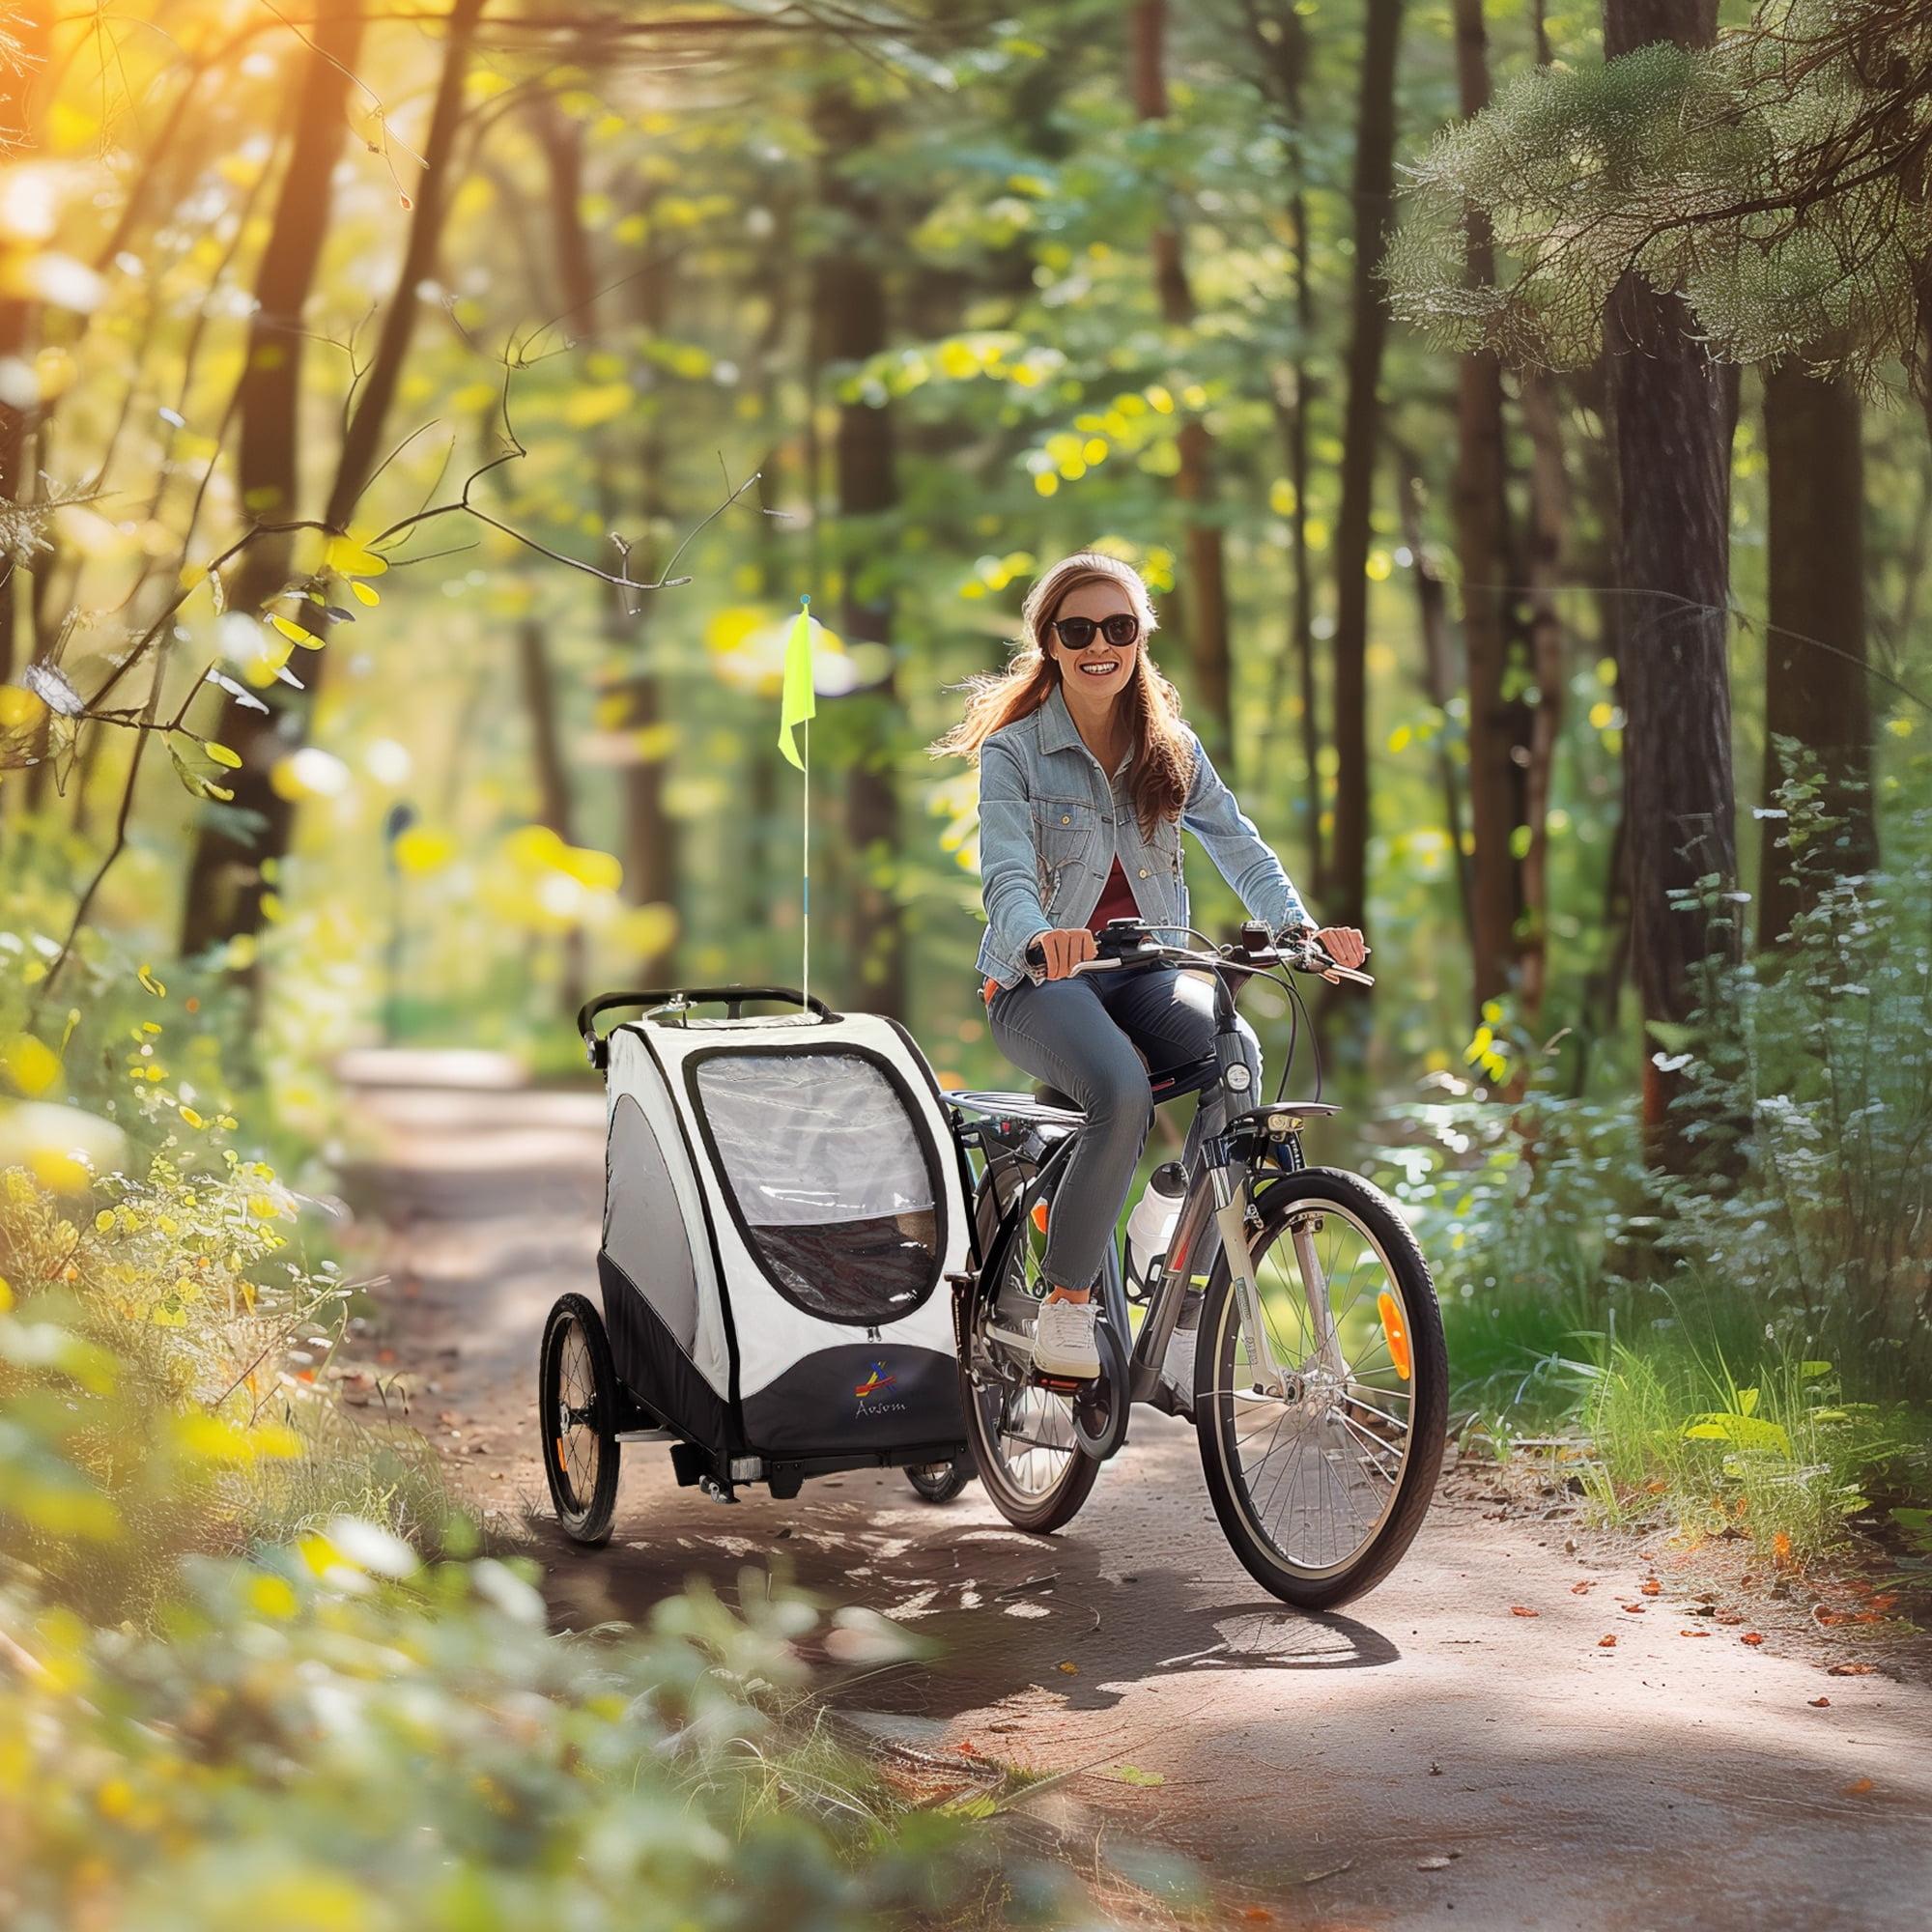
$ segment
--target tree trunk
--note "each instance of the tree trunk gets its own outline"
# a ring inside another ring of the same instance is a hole
[[[1554,382],[1545,372],[1531,370],[1520,379],[1520,408],[1532,448],[1528,570],[1530,669],[1538,697],[1530,713],[1524,807],[1529,838],[1521,867],[1522,928],[1519,945],[1521,1006],[1526,1018],[1533,1022],[1542,1012],[1548,986],[1548,817],[1567,690],[1568,668],[1565,634],[1556,597],[1563,579],[1569,498],[1560,416]]]
[[[625,593],[612,592],[606,633],[635,667],[622,685],[627,703],[623,726],[636,737],[638,750],[623,767],[626,891],[633,903],[680,909],[683,859],[680,826],[668,807],[671,735],[662,682],[653,662],[652,600],[643,596],[633,614],[615,600]],[[669,514],[667,473],[669,447],[663,416],[672,390],[661,374],[655,374],[645,406],[638,449],[638,508],[643,529],[633,550],[632,574],[653,581],[660,574],[665,551],[659,539]],[[664,337],[670,318],[670,266],[653,224],[643,271],[635,284],[637,323],[648,340]],[[674,983],[677,941],[674,931],[665,946],[640,960],[638,968],[645,984]],[[643,197],[647,209],[655,191]]]
[[[1392,216],[1393,156],[1396,131],[1395,80],[1403,0],[1366,0],[1366,32],[1361,65],[1352,185],[1354,218],[1351,322],[1339,513],[1335,537],[1337,583],[1333,714],[1339,768],[1328,902],[1320,915],[1334,923],[1365,924],[1370,796],[1366,674],[1368,558],[1380,415],[1379,384],[1388,318],[1378,274]]]
[[[1278,666],[1273,715],[1280,719],[1292,673],[1298,687],[1300,745],[1304,773],[1309,891],[1316,905],[1323,900],[1326,842],[1322,835],[1323,784],[1320,768],[1321,729],[1313,628],[1314,584],[1308,540],[1310,411],[1315,383],[1309,356],[1315,329],[1307,196],[1306,135],[1303,101],[1309,56],[1307,23],[1292,4],[1269,17],[1278,34],[1272,43],[1258,32],[1255,46],[1288,128],[1291,147],[1288,219],[1293,244],[1295,348],[1284,377],[1275,383],[1274,410],[1286,458],[1293,503],[1288,515],[1292,575],[1288,646]]]
[[[1442,579],[1427,545],[1422,515],[1424,484],[1417,466],[1407,458],[1402,500],[1405,540],[1414,560],[1412,568],[1418,602],[1418,618],[1424,649],[1425,685],[1431,703],[1444,719],[1457,683]],[[1434,750],[1465,938],[1473,945],[1474,920],[1471,859],[1464,849],[1464,815],[1456,768],[1445,728],[1434,735]]]
[[[17,0],[8,27],[20,48],[19,71],[0,75],[0,152],[12,161],[34,148],[38,117],[36,93],[48,53],[53,12],[49,0]],[[36,411],[33,405],[0,399],[0,499],[14,504],[30,499],[27,452]],[[0,297],[0,362],[31,368],[36,304],[27,298]],[[0,565],[0,683],[12,680],[15,671],[16,565]]]
[[[1567,691],[1568,668],[1565,635],[1556,596],[1563,583],[1569,514],[1569,495],[1558,390],[1554,380],[1546,370],[1524,369],[1519,380],[1520,410],[1533,450],[1529,493],[1530,535],[1527,563],[1530,667],[1538,697],[1531,717],[1525,800],[1530,841],[1520,869],[1524,926],[1520,947],[1520,997],[1525,1019],[1533,1025],[1543,1012],[1548,982],[1548,817]],[[1547,67],[1553,61],[1543,0],[1531,0],[1534,47],[1538,64]]]
[[[421,308],[417,288],[433,276],[444,218],[454,185],[449,178],[474,32],[487,0],[452,0],[445,26],[445,48],[402,261],[375,350],[356,393],[324,516],[331,529],[346,529],[379,464],[387,419]],[[233,776],[235,814],[252,814],[257,830],[251,856],[239,865],[228,831],[204,820],[191,862],[182,949],[190,955],[220,940],[260,930],[264,866],[277,865],[289,848],[297,807],[270,781],[274,763],[302,739],[327,669],[328,650],[302,653],[306,696],[280,708],[280,686],[270,687],[279,710],[266,719],[230,698],[224,702],[215,735],[240,753],[244,763]],[[326,639],[329,623],[311,608],[305,627]],[[331,125],[338,138],[343,128],[339,112]]]
[[[1815,378],[1794,360],[1766,373],[1764,395],[1769,491],[1769,624],[1766,637],[1766,735],[1764,794],[1767,805],[1787,773],[1776,742],[1780,735],[1798,741],[1818,762],[1823,780],[1822,810],[1837,823],[1826,845],[1805,847],[1802,881],[1783,843],[1789,827],[1782,819],[1763,820],[1757,944],[1768,948],[1786,935],[1821,874],[1861,873],[1876,864],[1877,846],[1871,807],[1872,716],[1867,676],[1861,405],[1847,383]]]
[[[237,488],[242,509],[252,521],[270,523],[290,520],[298,513],[301,469],[300,382],[305,347],[303,316],[328,229],[334,172],[346,136],[345,104],[362,37],[360,0],[327,0],[319,14],[297,104],[292,145],[255,280],[255,300],[236,399],[238,424]],[[215,736],[244,756],[230,808],[204,808],[185,888],[182,951],[190,957],[217,940],[255,926],[238,920],[240,900],[262,890],[257,867],[268,852],[247,853],[247,813],[257,814],[265,832],[271,816],[264,803],[276,797],[268,780],[273,762],[288,747],[279,721],[296,700],[290,687],[278,682],[262,694],[270,714],[226,699]],[[261,536],[242,554],[224,588],[230,610],[257,615],[289,582],[293,537]]]
[[[1605,312],[1606,384],[1615,447],[1619,506],[1618,580],[1626,607],[1620,656],[1626,717],[1627,834],[1634,971],[1645,1020],[1643,1112],[1647,1152],[1654,1165],[1673,1174],[1709,1166],[1719,1151],[1707,1131],[1723,1126],[1675,1103],[1688,1092],[1674,1032],[1718,999],[1715,969],[1739,957],[1739,922],[1729,901],[1710,902],[1705,879],[1729,893],[1736,882],[1735,801],[1726,644],[1730,452],[1736,387],[1694,339],[1694,321],[1683,300],[1627,274],[1612,292]],[[1605,52],[1610,59],[1658,41],[1708,47],[1715,37],[1717,0],[1605,0]]]
[[[881,676],[838,701],[853,726],[853,754],[847,780],[844,818],[853,867],[850,950],[866,1008],[905,1018],[907,995],[902,917],[896,891],[902,861],[891,737],[899,711],[891,658]],[[886,348],[889,338],[888,295],[874,242],[881,234],[886,214],[876,191],[841,171],[840,159],[867,150],[877,133],[877,117],[842,90],[820,95],[815,119],[826,157],[821,198],[838,219],[834,242],[814,263],[812,306],[822,362],[858,363]],[[844,591],[842,622],[848,641],[890,643],[894,600],[869,559],[884,554],[893,534],[886,522],[897,505],[894,418],[889,403],[873,407],[857,398],[840,401],[833,458]]]
[[[1459,357],[1456,512],[1469,696],[1468,740],[1471,838],[1472,996],[1477,1009],[1508,989],[1516,963],[1522,904],[1518,830],[1524,823],[1528,708],[1514,690],[1510,629],[1504,410],[1500,361],[1493,354],[1479,351]],[[1461,112],[1472,119],[1488,105],[1490,91],[1482,0],[1454,0],[1455,39]],[[1473,288],[1489,287],[1496,280],[1493,242],[1488,216],[1472,206],[1466,213],[1468,279]]]
[[[1235,753],[1227,586],[1222,534],[1214,519],[1215,481],[1213,440],[1201,415],[1189,411],[1179,431],[1176,492],[1183,506],[1185,575],[1180,600],[1197,701],[1210,756],[1232,761]],[[1132,26],[1132,87],[1136,112],[1143,121],[1162,121],[1168,112],[1165,68],[1166,0],[1137,0]],[[1164,216],[1149,239],[1156,298],[1162,321],[1177,337],[1193,327],[1195,313],[1180,232]]]

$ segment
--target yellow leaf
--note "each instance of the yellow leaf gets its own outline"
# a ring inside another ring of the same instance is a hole
[[[269,619],[271,626],[292,642],[305,649],[316,650],[323,648],[326,641],[291,619],[279,613],[271,613]]]
[[[240,769],[242,763],[241,755],[226,745],[213,741],[206,741],[203,748],[206,753],[213,762],[231,769]]]
[[[195,1109],[183,1104],[178,1110],[181,1119],[191,1127],[198,1129],[205,1127],[207,1122]]]
[[[456,841],[449,834],[422,826],[412,826],[399,835],[391,845],[395,863],[402,871],[418,876],[428,876],[445,867],[456,855]]]
[[[370,585],[358,581],[353,581],[350,587],[354,596],[366,607],[374,607],[381,603],[380,594]]]
[[[18,1093],[30,1098],[37,1098],[52,1088],[60,1076],[61,1063],[51,1049],[32,1035],[19,1034],[12,1037],[0,1051],[0,1065]]]
[[[380,576],[390,568],[385,557],[367,549],[350,537],[338,536],[330,539],[325,551],[326,568],[336,575],[354,578]]]
[[[635,402],[634,392],[628,383],[618,382],[575,389],[567,400],[562,412],[565,425],[575,428],[592,427],[611,420],[624,412]]]
[[[47,706],[38,695],[16,685],[0,686],[0,729],[24,729],[36,726],[46,712]]]

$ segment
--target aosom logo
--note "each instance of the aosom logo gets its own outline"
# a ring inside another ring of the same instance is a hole
[[[858,1414],[874,1414],[903,1411],[905,1406],[902,1402],[890,1399],[896,1385],[896,1377],[885,1369],[883,1363],[874,1360],[869,1376],[854,1388]]]

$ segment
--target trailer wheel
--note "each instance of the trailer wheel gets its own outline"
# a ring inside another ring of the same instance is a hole
[[[571,1540],[587,1547],[601,1546],[611,1538],[619,1475],[620,1450],[615,1432],[621,1395],[602,1317],[591,1302],[579,1293],[561,1295],[550,1313],[540,1349],[538,1410],[543,1461],[557,1520]]]
[[[932,1505],[951,1502],[961,1493],[975,1472],[969,1458],[950,1462],[907,1466],[905,1472],[909,1484],[920,1496]]]

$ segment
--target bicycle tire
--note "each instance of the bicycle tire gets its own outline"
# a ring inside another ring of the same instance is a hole
[[[1343,1208],[1374,1238],[1401,1293],[1410,1351],[1412,1395],[1407,1453],[1390,1504],[1371,1536],[1343,1567],[1316,1575],[1291,1561],[1255,1520],[1231,1452],[1237,1446],[1231,1376],[1240,1308],[1225,1255],[1218,1259],[1207,1289],[1195,1367],[1195,1408],[1204,1474],[1223,1532],[1247,1572],[1271,1594],[1297,1607],[1320,1611],[1362,1595],[1383,1579],[1410,1546],[1432,1502],[1445,1446],[1448,1367],[1439,1309],[1427,1263],[1401,1214],[1387,1197],[1359,1176],[1334,1169],[1309,1168],[1266,1185],[1255,1202],[1262,1220],[1251,1252],[1259,1259],[1286,1234],[1291,1214],[1307,1207]]]
[[[995,1394],[974,1379],[970,1343],[973,1321],[991,1292],[988,1284],[1000,1280],[1012,1262],[1024,1223],[1016,1225],[997,1253],[990,1254],[983,1281],[975,1288],[976,1306],[967,1322],[969,1346],[958,1362],[961,1400],[974,1463],[986,1493],[1005,1520],[1014,1527],[1035,1534],[1051,1534],[1072,1520],[1090,1495],[1101,1465],[1081,1450],[1069,1418],[1068,1463],[1054,1485],[1036,1493],[1026,1491],[1009,1478],[997,1424],[989,1419],[985,1403]],[[1001,1206],[987,1178],[981,1179],[974,1206],[982,1229],[997,1224]]]
[[[585,1296],[569,1293],[556,1300],[547,1320],[539,1353],[538,1410],[541,1451],[554,1509],[561,1527],[571,1540],[589,1548],[605,1545],[611,1533],[620,1471],[621,1447],[615,1434],[619,1388],[602,1315]],[[561,1386],[564,1349],[573,1325],[582,1332],[591,1383],[584,1425],[592,1431],[598,1459],[591,1481],[581,1490],[565,1442],[570,1430],[557,1421],[565,1398]]]

